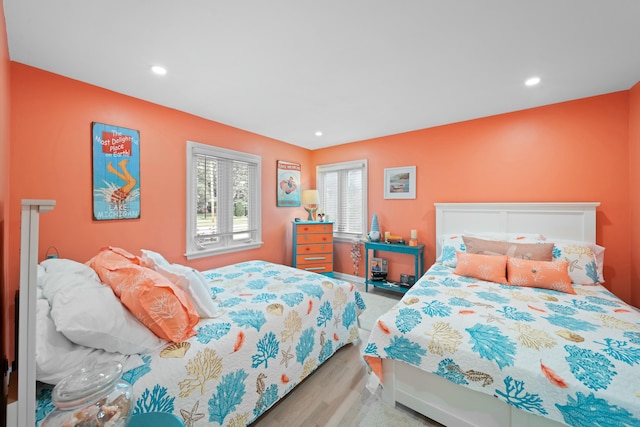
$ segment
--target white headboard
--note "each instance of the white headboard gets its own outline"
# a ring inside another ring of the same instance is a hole
[[[596,243],[596,209],[600,202],[568,202],[566,203],[435,203],[436,211],[436,257],[441,253],[440,236],[447,234],[461,234],[465,232],[492,232],[539,233],[549,238],[586,241]]]

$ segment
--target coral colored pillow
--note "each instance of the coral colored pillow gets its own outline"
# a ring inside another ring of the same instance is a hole
[[[507,268],[508,284],[512,286],[534,287],[553,290],[572,294],[576,294],[571,283],[572,281],[568,272],[568,262],[555,262],[535,261],[525,260],[517,258],[509,257],[507,261]]]
[[[486,240],[468,236],[463,236],[463,240],[466,248],[466,252],[475,254],[494,255],[505,255],[530,260],[549,261],[553,261],[553,255],[554,243],[534,243],[530,244],[490,240]]]
[[[457,261],[457,265],[454,273],[458,275],[471,277],[486,281],[506,284],[507,280],[505,275],[506,269],[507,256],[501,256],[474,254],[459,251],[456,253]]]
[[[159,273],[155,271],[140,265],[140,259],[124,250],[119,248],[108,247],[103,249],[87,263],[96,271],[102,282],[108,284],[124,305],[146,326],[159,337],[171,342],[180,342],[196,334],[193,328],[198,322],[200,318],[185,292]]]

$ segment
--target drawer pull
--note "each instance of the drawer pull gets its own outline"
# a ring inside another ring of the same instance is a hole
[[[321,260],[325,260],[327,258],[325,257],[305,257],[304,260],[309,261]]]
[[[304,269],[307,271],[322,270],[323,270],[326,268],[324,267],[309,267]]]

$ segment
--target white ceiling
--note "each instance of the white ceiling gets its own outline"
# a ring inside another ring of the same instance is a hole
[[[314,149],[628,89],[640,80],[640,1],[634,0],[245,0],[3,0],[11,60],[296,145]],[[156,63],[168,68],[167,76],[151,75],[149,68]],[[525,78],[538,74],[543,80],[537,87],[524,87]],[[314,136],[317,129],[325,135]]]

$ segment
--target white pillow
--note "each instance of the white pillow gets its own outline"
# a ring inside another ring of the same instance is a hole
[[[73,272],[68,272],[58,271],[60,272],[45,273],[41,280],[43,293],[44,296],[52,305],[55,294],[60,291],[68,288],[74,290],[87,285],[100,285],[100,281],[97,275],[93,277],[88,277],[84,275]]]
[[[141,252],[142,253],[141,260],[141,265],[145,267],[150,268],[155,270],[157,266],[166,266],[170,264],[162,255],[156,252],[150,250],[142,249]]]
[[[99,280],[96,272],[89,266],[73,260],[65,259],[52,258],[41,261],[40,265],[44,267],[46,273],[76,273],[89,278],[94,278]]]
[[[124,355],[86,347],[75,344],[67,339],[64,335],[57,331],[53,321],[49,315],[50,310],[48,301],[44,299],[38,299],[36,305],[36,347],[35,351],[36,373],[36,380],[50,384],[56,384],[65,377],[81,367],[96,363],[115,361],[122,363],[124,371],[130,370],[143,365],[143,361],[139,355]]]
[[[57,330],[75,343],[89,347],[125,354],[148,353],[162,347],[166,342],[158,337],[137,319],[120,301],[115,295],[110,286],[89,282],[75,288],[67,287],[58,291],[53,297],[51,305],[51,315]]]
[[[169,264],[162,266],[155,266],[157,271],[177,286],[187,293],[198,314],[202,318],[208,318],[215,317],[217,311],[211,291],[206,278],[198,271],[192,268],[178,264]]]

